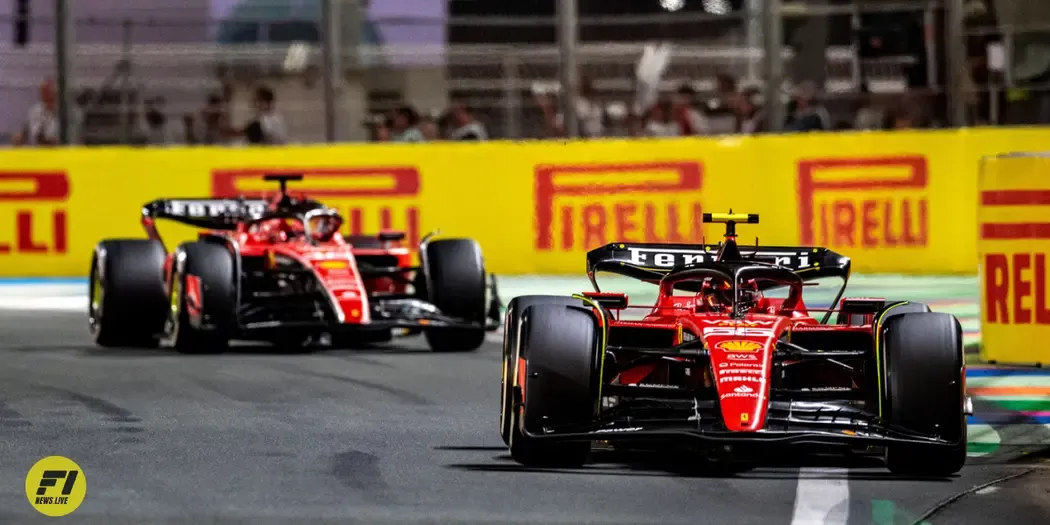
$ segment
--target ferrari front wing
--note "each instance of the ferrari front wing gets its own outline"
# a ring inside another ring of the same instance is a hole
[[[892,444],[910,444],[956,447],[959,443],[901,428],[893,428],[879,423],[875,417],[861,410],[835,403],[793,402],[772,402],[764,428],[753,431],[729,431],[723,423],[720,416],[712,410],[713,403],[694,400],[691,416],[675,417],[663,405],[656,414],[644,409],[630,408],[623,410],[614,409],[590,423],[540,428],[524,428],[524,418],[519,418],[520,431],[529,438],[566,441],[632,441],[695,440],[717,445],[821,445],[884,446]]]

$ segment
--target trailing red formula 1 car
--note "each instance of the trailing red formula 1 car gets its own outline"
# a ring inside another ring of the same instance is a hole
[[[850,271],[850,260],[823,247],[739,247],[736,241],[736,223],[758,223],[758,215],[705,214],[704,221],[726,223],[725,240],[717,245],[609,244],[587,255],[588,274],[596,291],[567,297],[527,296],[512,299],[506,312],[500,430],[516,462],[531,466],[577,466],[586,463],[595,440],[623,448],[684,446],[704,452],[714,465],[744,464],[777,445],[816,445],[822,451],[881,451],[891,472],[915,475],[949,475],[962,469],[966,456],[966,415],[973,412],[964,387],[965,370],[960,322],[952,315],[931,312],[925,304],[869,298],[842,298]],[[656,305],[631,306],[625,293],[602,292],[595,277],[601,271],[658,285]],[[804,303],[802,290],[822,276],[842,279],[830,308],[817,311]],[[625,320],[631,308],[642,308],[642,319]]]
[[[486,331],[498,329],[500,304],[493,276],[486,273],[480,247],[473,240],[424,238],[419,247],[421,266],[413,265],[410,250],[399,243],[406,237],[401,231],[345,238],[338,232],[344,219],[335,211],[314,200],[292,198],[286,184],[302,176],[266,176],[266,180],[280,182],[280,192],[274,200],[216,199],[162,199],[144,205],[142,222],[149,239],[108,239],[99,243],[94,252],[90,276],[89,324],[97,345],[112,347],[153,346],[165,342],[186,353],[221,351],[233,339],[263,341],[296,347],[327,340],[333,347],[390,341],[396,333],[423,333],[433,351],[470,351],[481,347]],[[207,229],[196,241],[184,243],[168,254],[155,225],[159,218]]]

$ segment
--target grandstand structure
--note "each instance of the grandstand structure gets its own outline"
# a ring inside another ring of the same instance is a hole
[[[90,4],[106,4],[100,0],[75,1],[76,37],[71,75],[76,90],[90,90],[87,140],[94,143],[124,142],[141,99],[163,95],[173,116],[196,111],[208,94],[232,90],[235,114],[246,115],[251,111],[247,93],[259,82],[273,86],[293,136],[304,143],[325,140],[321,112],[326,111],[320,84],[320,0],[241,0],[245,6],[218,20],[201,0],[133,0],[138,9],[89,11]],[[420,18],[401,15],[384,18],[371,13],[365,0],[342,0],[342,84],[337,103],[343,140],[363,140],[368,136],[360,121],[406,101],[423,112],[442,110],[454,99],[475,107],[496,137],[525,138],[542,136],[542,115],[532,95],[538,86],[557,82],[558,59],[554,13],[526,14],[506,11],[498,15],[476,14],[456,8],[457,0],[439,16]],[[938,93],[944,85],[944,50],[931,46],[918,53],[908,49],[896,54],[891,46],[873,58],[865,58],[864,30],[872,18],[899,16],[883,24],[894,43],[919,40],[918,44],[943,41],[945,12],[938,0],[905,0],[871,3],[858,0],[808,0],[784,3],[785,44],[779,49],[789,74],[782,91],[787,95],[793,81],[816,80],[832,108],[846,111],[865,90],[893,94],[916,88]],[[760,85],[764,51],[747,33],[752,26],[744,0],[724,0],[733,11],[711,13],[707,2],[686,2],[684,9],[634,13],[613,1],[579,3],[604,8],[580,14],[580,41],[577,52],[580,74],[592,80],[603,103],[621,103],[634,98],[634,67],[648,44],[664,42],[672,44],[671,60],[661,86],[668,91],[687,83],[701,93],[714,92],[718,74],[734,76],[743,85]],[[9,123],[33,100],[40,80],[52,74],[55,49],[47,37],[54,24],[42,12],[33,32],[42,36],[24,47],[14,46],[8,37],[0,41],[0,91],[14,108],[0,107]],[[441,41],[390,41],[383,37],[400,24],[408,34],[442,34]],[[292,46],[308,49],[303,67],[289,68],[286,60]],[[484,0],[468,0],[476,9]],[[146,2],[159,3],[146,10]]]

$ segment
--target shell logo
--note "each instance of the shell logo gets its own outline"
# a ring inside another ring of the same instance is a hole
[[[755,352],[761,350],[762,346],[758,343],[746,340],[731,340],[721,342],[715,345],[717,349],[730,352]]]

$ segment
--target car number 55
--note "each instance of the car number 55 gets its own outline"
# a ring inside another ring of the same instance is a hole
[[[708,327],[704,329],[704,335],[733,336],[769,337],[774,335],[773,329],[761,328],[739,327]]]

